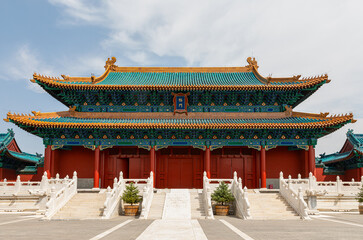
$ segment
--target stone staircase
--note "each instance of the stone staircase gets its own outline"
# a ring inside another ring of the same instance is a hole
[[[189,189],[171,189],[169,193],[166,193],[166,195],[163,213],[162,219],[174,220],[179,219],[191,219],[191,206]]]
[[[150,219],[160,219],[162,218],[164,206],[166,194],[165,192],[156,192],[158,193],[154,193],[153,198],[148,216],[147,218]]]
[[[159,190],[154,194],[149,213],[147,219],[174,219],[172,220],[181,219],[205,219],[205,214],[202,199],[202,194],[195,189],[162,189],[164,190]]]
[[[92,193],[86,192],[82,192],[76,194],[59,212],[52,217],[52,219],[100,219],[103,213],[104,203],[106,199],[106,193],[100,193],[96,192]]]
[[[0,199],[0,212],[24,212],[38,214],[44,214],[45,210],[46,197],[42,196],[41,197],[37,196],[1,196]]]
[[[283,220],[300,219],[299,215],[289,205],[282,196],[278,193],[249,193],[248,197],[250,204],[250,212],[252,220]]]
[[[191,208],[191,218],[194,219],[205,219],[206,217],[203,204],[203,198],[202,193],[198,193],[197,191],[192,191],[190,192]]]

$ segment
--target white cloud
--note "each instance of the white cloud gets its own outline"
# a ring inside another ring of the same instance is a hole
[[[30,80],[34,72],[40,72],[45,75],[50,75],[52,72],[50,68],[40,61],[40,57],[37,55],[36,51],[32,50],[27,44],[20,46],[11,58],[11,60],[7,62],[0,65],[0,69],[3,75],[0,78],[6,80],[25,80],[27,83],[29,88],[34,91],[40,93],[45,92],[37,85],[31,84]]]

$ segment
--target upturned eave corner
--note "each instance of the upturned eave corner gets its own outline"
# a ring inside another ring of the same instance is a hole
[[[246,69],[254,74],[258,80],[267,85],[269,85],[272,83],[282,83],[287,82],[285,83],[291,82],[300,83],[309,83],[314,82],[314,84],[317,84],[321,82],[325,81],[325,83],[329,83],[331,80],[329,79],[327,74],[318,75],[318,76],[305,77],[301,78],[301,75],[295,75],[291,77],[277,77],[277,78],[269,76],[267,77],[262,76],[258,71],[259,66],[255,57],[248,57],[247,59],[248,65],[245,66]]]

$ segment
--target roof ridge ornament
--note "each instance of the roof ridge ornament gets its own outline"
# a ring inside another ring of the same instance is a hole
[[[61,76],[64,80],[69,81],[70,78],[69,75],[66,75],[62,74]]]
[[[251,58],[253,57],[249,57],[248,56],[247,61],[249,65],[246,65],[247,70],[250,71],[251,71],[254,67],[256,71],[259,67],[255,58],[256,57]]]
[[[117,61],[115,57],[111,57],[111,60],[109,57],[106,61],[106,63],[104,67],[105,69],[110,68],[110,70],[115,71],[117,66],[115,64],[116,60]]]

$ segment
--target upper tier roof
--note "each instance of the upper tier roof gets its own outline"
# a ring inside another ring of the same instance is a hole
[[[327,75],[317,77],[300,79],[300,75],[287,78],[279,78],[263,77],[257,72],[258,66],[256,60],[250,57],[247,59],[248,65],[244,67],[119,67],[115,65],[116,57],[111,59],[107,59],[105,67],[106,71],[99,77],[71,77],[62,75],[62,79],[34,74],[32,81],[42,85],[47,85],[53,87],[71,89],[108,89],[113,90],[117,89],[126,90],[192,90],[284,90],[291,89],[308,88],[323,82],[329,82]]]

